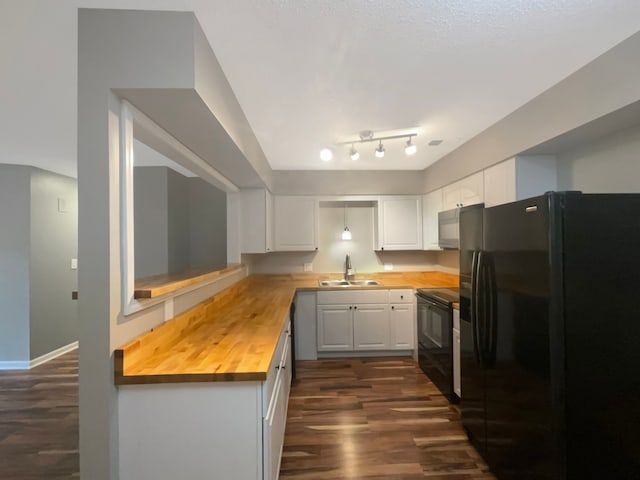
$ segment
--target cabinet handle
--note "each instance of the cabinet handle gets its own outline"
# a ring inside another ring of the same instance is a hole
[[[353,307],[351,306],[349,306],[349,310],[352,310]]]
[[[357,306],[353,306],[355,307],[353,308],[357,310]]]
[[[316,252],[318,249],[318,247],[315,247]]]
[[[391,306],[391,309],[394,310],[395,308],[395,306]]]
[[[404,295],[401,295],[400,298],[403,299],[404,299]]]

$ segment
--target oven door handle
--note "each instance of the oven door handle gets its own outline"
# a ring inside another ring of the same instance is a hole
[[[447,307],[443,305],[439,304],[434,301],[427,298],[423,296],[420,296],[420,301],[422,301],[426,303],[430,306],[442,309],[446,309]]]

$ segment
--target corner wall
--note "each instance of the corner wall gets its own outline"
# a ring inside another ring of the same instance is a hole
[[[637,58],[640,47],[640,31],[575,72],[473,138],[425,170],[424,191],[429,192],[445,185],[564,135],[591,122],[621,110],[640,100],[640,63]],[[557,154],[557,150],[538,153]]]
[[[586,193],[616,193],[620,192],[635,193],[640,193],[640,125],[618,132],[582,146],[565,152],[558,156],[558,185],[560,190],[580,190]]]

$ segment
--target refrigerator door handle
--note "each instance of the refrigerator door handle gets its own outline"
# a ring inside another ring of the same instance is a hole
[[[473,253],[472,272],[472,283],[471,306],[471,315],[472,331],[474,343],[474,350],[477,362],[482,365],[483,363],[483,358],[481,342],[480,322],[481,318],[480,313],[480,291],[481,283],[482,251],[478,251]]]
[[[486,354],[487,356],[487,361],[490,365],[494,365],[496,361],[497,327],[497,288],[495,274],[495,268],[493,264],[493,259],[489,257],[486,263],[487,281],[488,321],[488,345]]]

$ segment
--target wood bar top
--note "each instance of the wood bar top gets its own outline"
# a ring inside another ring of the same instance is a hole
[[[257,274],[247,277],[221,292],[115,350],[114,355],[115,383],[119,385],[136,384],[265,380],[283,327],[288,318],[290,306],[297,290],[341,290],[341,287],[319,287],[320,280],[341,278],[330,274],[286,274],[264,275]],[[383,272],[355,277],[379,280],[380,286],[348,287],[348,289],[430,288],[458,286],[458,276],[440,272]]]
[[[154,298],[167,293],[192,285],[217,278],[221,276],[241,269],[243,265],[237,264],[231,264],[224,268],[215,270],[199,268],[177,273],[171,273],[163,274],[147,277],[135,281],[134,299],[143,299]]]

